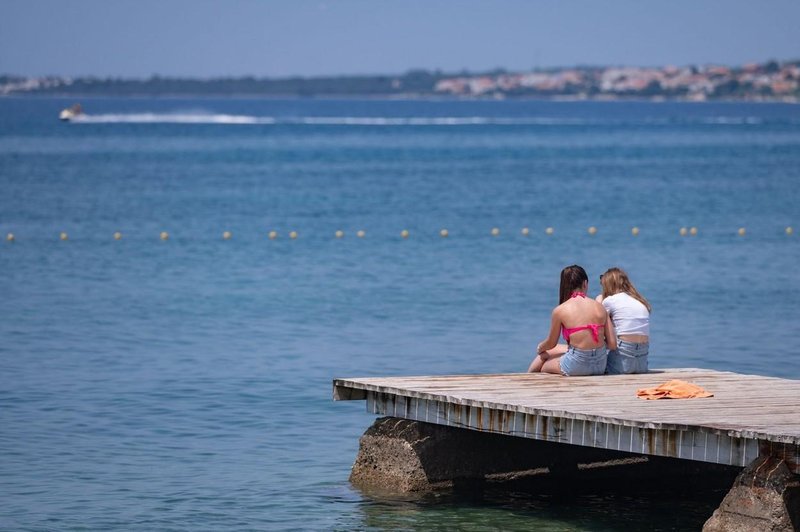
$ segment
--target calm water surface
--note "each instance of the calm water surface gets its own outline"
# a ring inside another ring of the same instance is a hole
[[[89,116],[78,124],[57,123],[57,111],[73,102],[53,99],[0,99],[0,234],[14,233],[17,241],[0,245],[0,527],[7,529],[449,529],[638,530],[696,528],[711,512],[714,502],[600,493],[562,497],[495,493],[389,498],[360,493],[346,482],[360,435],[372,421],[361,402],[333,404],[330,383],[334,376],[522,372],[546,330],[562,266],[578,262],[588,269],[595,293],[597,275],[613,264],[625,267],[653,305],[652,367],[701,367],[800,379],[798,235],[786,236],[787,225],[800,229],[800,105],[732,104],[255,100],[93,99],[82,102]],[[695,226],[699,235],[681,238],[679,228]]]

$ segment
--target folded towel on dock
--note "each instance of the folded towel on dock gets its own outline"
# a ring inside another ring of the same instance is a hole
[[[713,395],[699,386],[685,381],[675,379],[669,381],[654,388],[645,388],[637,390],[637,396],[646,400],[669,399],[677,399],[700,398],[713,397]]]

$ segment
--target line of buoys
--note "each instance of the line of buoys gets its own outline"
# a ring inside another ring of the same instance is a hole
[[[683,237],[688,235],[697,236],[699,232],[698,227],[681,227],[678,234]],[[492,227],[489,234],[494,237],[499,237],[503,231],[498,227]],[[266,234],[271,241],[279,238],[279,233],[273,229]],[[9,232],[4,239],[8,242],[14,242],[18,239],[13,232]],[[447,238],[451,235],[447,228],[442,228],[438,233],[440,237]],[[70,238],[68,232],[62,231],[59,235],[59,240],[67,242]],[[523,227],[520,231],[521,236],[529,237],[531,233],[530,227]],[[170,234],[166,231],[161,231],[159,235],[160,240],[166,241],[170,239]],[[747,235],[747,228],[739,227],[736,231],[736,235],[742,237]],[[599,231],[596,226],[591,226],[587,228],[588,235],[596,235]],[[637,225],[630,229],[631,236],[637,236],[642,232]],[[400,233],[400,238],[407,239],[411,236],[409,230],[404,228]],[[223,231],[222,240],[230,240],[233,236],[232,231]],[[785,235],[790,236],[794,234],[793,226],[785,226],[784,231]],[[345,238],[345,232],[337,229],[334,234],[335,238],[340,239]],[[122,240],[123,232],[117,231],[112,234],[114,240]],[[297,231],[290,231],[288,235],[290,239],[296,239],[300,236]],[[362,229],[355,233],[358,238],[366,238],[366,231]],[[544,231],[546,235],[554,235],[554,227],[547,227]]]

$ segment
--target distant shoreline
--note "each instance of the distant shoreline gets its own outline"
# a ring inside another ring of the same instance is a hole
[[[190,93],[158,94],[111,94],[49,93],[45,94],[35,93],[17,93],[13,94],[0,94],[0,98],[9,100],[18,99],[34,100],[56,99],[71,102],[79,100],[179,100],[183,99],[204,100],[287,100],[353,101],[358,100],[383,101],[482,102],[528,102],[573,103],[647,103],[726,104],[777,104],[796,105],[800,104],[800,98],[761,98],[757,99],[723,98],[699,101],[686,98],[646,98],[642,97],[594,98],[580,98],[536,96],[519,96],[506,98],[476,97],[463,97],[443,95],[375,95],[365,94],[304,96],[291,94],[255,94],[251,93],[233,94],[196,94]]]
[[[721,65],[646,67],[581,67],[513,72],[500,69],[483,73],[444,73],[439,71],[413,70],[400,75],[380,75],[274,78],[237,77],[202,79],[153,76],[147,79],[80,77],[26,77],[0,74],[0,97],[17,95],[86,98],[94,96],[123,97],[183,97],[290,98],[427,99],[486,100],[520,99],[584,101],[739,101],[800,103],[800,60],[779,63],[775,61],[731,67]]]

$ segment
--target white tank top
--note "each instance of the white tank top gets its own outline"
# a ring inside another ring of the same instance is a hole
[[[649,312],[645,306],[640,302],[626,293],[618,293],[604,299],[602,303],[609,314],[611,318],[615,328],[617,336],[624,335],[642,335],[649,336]]]

